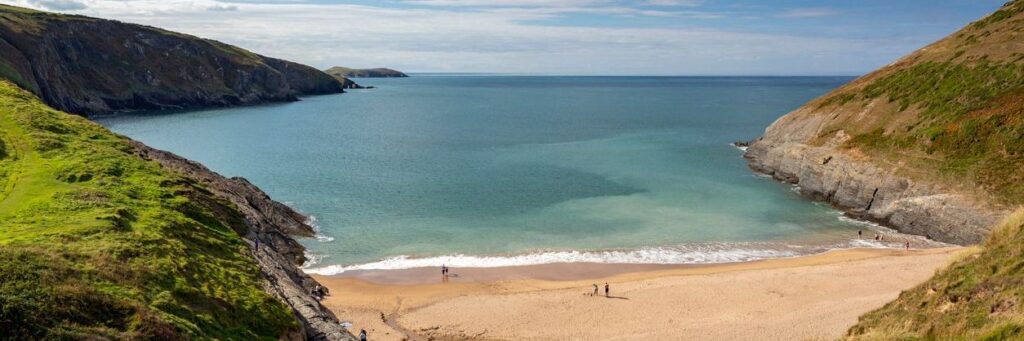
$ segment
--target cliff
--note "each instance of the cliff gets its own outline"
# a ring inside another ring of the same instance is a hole
[[[243,178],[224,178],[198,164],[114,134],[91,121],[50,108],[57,107],[85,114],[135,109],[230,105],[294,99],[296,95],[341,92],[341,82],[309,66],[256,55],[236,47],[153,28],[82,17],[53,14],[0,5],[0,222],[0,339],[276,339],[351,340],[355,338],[341,327],[337,318],[310,295],[317,283],[299,269],[305,249],[290,236],[311,236],[313,232],[301,214],[275,201]]]
[[[56,14],[0,5],[0,77],[7,79],[34,93],[51,106],[64,111],[81,115],[102,114],[125,110],[181,108],[240,105],[296,100],[297,96],[343,92],[341,83],[332,77],[312,67],[259,55],[231,45],[150,27],[87,17]]]
[[[304,223],[306,217],[275,201],[242,178],[227,179],[195,163],[114,134],[95,123],[51,109],[34,96],[6,81],[0,81],[0,189],[0,219],[5,225],[0,231],[0,290],[0,338],[23,339],[79,339],[102,338],[125,339],[236,339],[240,338],[340,340],[353,339],[332,314],[309,295],[316,283],[297,267],[303,262],[303,248],[289,234],[312,235],[312,229]]]
[[[812,101],[779,119],[767,128],[763,136],[751,142],[746,154],[752,168],[780,180],[797,184],[804,195],[826,201],[855,215],[884,223],[904,232],[922,235],[941,241],[960,244],[973,244],[984,240],[990,228],[1015,206],[1024,204],[1024,80],[1024,42],[1019,36],[1024,29],[1024,1],[1011,1],[994,13],[936,42]]]
[[[393,69],[385,68],[361,69],[355,69],[344,67],[336,66],[325,70],[325,72],[335,77],[352,78],[384,78],[407,77],[409,76],[401,72]]]

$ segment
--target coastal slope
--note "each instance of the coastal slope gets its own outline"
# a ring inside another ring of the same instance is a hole
[[[56,14],[9,6],[0,5],[0,76],[32,92],[49,105],[60,110],[85,116],[127,110],[183,108],[240,105],[296,100],[297,96],[343,92],[342,84],[327,74],[309,66],[259,55],[231,45],[156,28],[82,16]]]
[[[881,222],[907,233],[922,235],[941,241],[959,244],[971,244],[983,241],[990,228],[1015,206],[1024,204],[1024,42],[1024,1],[1016,0],[1007,3],[997,11],[936,42],[808,103],[774,122],[761,137],[751,142],[746,154],[752,168],[780,180],[797,184],[802,194],[828,202],[857,216]]]
[[[0,220],[5,223],[0,232],[0,338],[25,339],[78,339],[101,338],[128,339],[352,339],[338,324],[336,318],[308,295],[316,283],[298,269],[304,250],[288,233],[312,235],[302,215],[273,200],[243,179],[227,179],[193,163],[112,133],[96,123],[49,108],[30,93],[0,79]]]
[[[986,240],[981,249],[963,256],[924,283],[904,292],[894,301],[877,310],[860,317],[859,322],[848,331],[848,338],[860,340],[926,339],[945,340],[953,339],[976,340],[1019,340],[1024,338],[1024,310],[1020,309],[1024,301],[1024,243],[1024,209],[1020,209],[993,228],[993,232]]]
[[[243,178],[225,178],[199,164],[118,135],[82,117],[55,110],[58,106],[81,115],[135,109],[200,107],[294,100],[296,95],[341,92],[341,84],[328,75],[304,65],[257,55],[236,47],[154,28],[85,17],[60,15],[0,5],[0,222],[0,339],[275,339],[350,340],[355,338],[310,294],[319,284],[298,268],[304,261],[304,248],[292,236],[313,236],[305,216],[276,201]]]

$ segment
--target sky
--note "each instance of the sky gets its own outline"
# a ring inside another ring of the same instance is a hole
[[[1005,0],[585,0],[127,0],[0,0],[4,3],[64,13],[85,15],[155,26],[233,44],[264,55],[287,59],[315,66],[389,67],[409,72],[447,72],[596,75],[861,75],[950,33],[998,8]]]

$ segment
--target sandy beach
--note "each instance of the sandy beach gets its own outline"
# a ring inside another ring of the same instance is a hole
[[[342,319],[352,323],[353,333],[365,328],[373,340],[432,339],[522,339],[547,340],[632,339],[712,339],[779,340],[834,339],[842,336],[861,314],[884,305],[904,290],[924,281],[947,262],[959,248],[904,250],[886,249],[850,249],[803,257],[728,264],[692,266],[591,264],[556,264],[502,268],[453,269],[449,282],[442,284],[439,268],[359,272],[317,277],[332,293],[322,302]],[[593,283],[602,286],[601,296],[592,297]],[[610,297],[603,297],[603,283],[610,284]]]

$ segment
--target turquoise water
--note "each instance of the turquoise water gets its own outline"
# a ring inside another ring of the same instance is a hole
[[[308,97],[297,103],[188,112],[135,114],[103,118],[98,121],[117,132],[197,161],[224,175],[246,177],[274,197],[314,217],[322,237],[303,241],[316,263],[309,265],[313,272],[336,273],[347,269],[428,266],[443,262],[457,266],[507,265],[565,261],[676,263],[733,261],[783,256],[857,245],[856,230],[872,227],[842,218],[832,209],[800,198],[787,186],[752,174],[731,141],[755,138],[777,117],[851,79],[844,77],[761,78],[753,77],[553,77],[421,75],[405,79],[361,79],[361,83],[379,87],[340,95]]]

